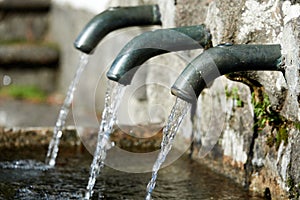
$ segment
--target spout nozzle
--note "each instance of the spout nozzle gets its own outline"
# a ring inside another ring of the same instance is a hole
[[[171,91],[172,94],[177,97],[187,102],[191,103],[195,102],[196,98],[195,97],[194,91],[186,92],[188,91],[180,89],[175,86],[172,86]]]
[[[127,7],[118,7],[110,8],[92,18],[84,28],[76,39],[74,43],[74,47],[79,50],[85,53],[90,54],[92,53],[100,41],[109,33],[117,29],[133,26],[159,25],[161,25],[160,19],[161,15],[159,11],[158,5],[143,5],[145,6]]]
[[[122,84],[130,84],[132,77],[133,79],[134,74],[142,64],[151,58],[165,53],[179,51],[197,49],[204,48],[208,48],[211,44],[211,35],[208,29],[203,25],[197,25],[195,26],[190,26],[167,29],[161,29],[144,33],[132,39],[120,52],[114,61],[112,65],[107,73],[107,77]],[[115,77],[119,77],[119,80],[116,80]]]
[[[107,73],[106,75],[109,79],[113,81],[118,82],[118,80],[121,78],[116,75],[114,74],[109,74]]]

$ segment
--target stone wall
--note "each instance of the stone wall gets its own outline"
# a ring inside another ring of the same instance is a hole
[[[285,74],[278,72],[265,72],[235,73],[218,79],[210,88],[203,91],[198,101],[198,109],[194,125],[196,150],[194,154],[195,158],[230,177],[251,190],[266,196],[270,196],[274,199],[290,198],[295,199],[299,198],[299,168],[299,140],[300,136],[299,129],[299,73],[300,61],[299,57],[300,29],[300,4],[296,2],[272,0],[264,1],[249,0],[237,1],[216,0],[212,1],[195,1],[178,0],[169,2],[169,6],[175,7],[174,21],[176,26],[198,24],[205,23],[212,33],[214,46],[220,43],[230,42],[236,44],[282,44],[282,54],[285,60]],[[182,135],[187,134],[183,131]]]

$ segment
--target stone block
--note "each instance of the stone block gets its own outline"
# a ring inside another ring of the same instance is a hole
[[[9,43],[0,45],[0,68],[18,66],[21,68],[31,68],[40,66],[57,67],[59,59],[59,50],[53,46],[45,44],[23,43]]]
[[[0,9],[1,11],[14,12],[18,11],[19,12],[23,11],[24,12],[34,12],[32,11],[39,12],[48,12],[51,6],[51,1],[49,0],[29,0],[25,1],[21,0],[2,0],[0,3]]]

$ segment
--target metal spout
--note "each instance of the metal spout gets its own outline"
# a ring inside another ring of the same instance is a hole
[[[120,83],[124,85],[130,84],[133,77],[139,66],[149,59],[155,56],[170,52],[203,48],[207,48],[211,46],[211,35],[208,29],[206,29],[204,25],[199,25],[195,26],[191,26],[167,29],[161,29],[144,33],[138,36],[133,39],[123,48],[114,61],[111,67],[107,73],[107,77],[112,80]]]
[[[157,25],[161,25],[160,14],[158,5],[143,5],[145,6],[127,7],[114,7],[110,8],[91,19],[81,32],[77,38],[74,43],[75,48],[83,52],[88,54],[92,53],[95,48],[102,39],[109,33],[117,29],[133,26]]]
[[[194,59],[184,70],[173,85],[171,90],[172,94],[188,102],[195,102],[202,91],[205,87],[218,77],[225,74],[242,71],[259,71],[263,70],[268,71],[283,71],[282,63],[281,46],[277,44],[273,45],[238,45],[224,44],[207,50]]]

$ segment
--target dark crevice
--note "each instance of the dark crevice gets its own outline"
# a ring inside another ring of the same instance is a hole
[[[246,163],[244,164],[245,176],[245,180],[244,185],[245,189],[249,189],[249,187],[251,183],[251,177],[254,171],[255,170],[253,164],[252,166],[252,162],[254,155],[254,151],[255,141],[258,137],[259,128],[258,124],[258,120],[259,120],[255,114],[253,120],[254,121],[253,132],[253,133],[250,144]],[[234,81],[240,82],[245,84],[249,87],[251,94],[254,94],[255,101],[261,101],[263,97],[263,89],[261,84],[256,80],[249,76],[247,72],[240,72],[236,73],[232,73],[225,76],[228,78]]]
[[[291,0],[291,4],[293,4],[291,5],[299,3],[300,5],[300,0]]]
[[[264,198],[267,200],[272,200],[271,193],[270,189],[268,188],[269,187],[265,188],[264,194]]]
[[[10,12],[19,13],[23,12],[25,13],[32,12],[36,12],[40,13],[47,12],[51,9],[51,1],[49,0],[25,0],[27,1],[21,0],[3,0],[1,1],[0,2],[0,11]]]
[[[190,150],[189,156],[191,159],[195,148],[195,131],[197,131],[193,129],[195,129],[195,125],[194,123],[195,117],[197,106],[197,102],[195,101],[193,102],[192,103],[191,109],[190,116],[191,114],[190,118],[192,123],[192,130],[191,139],[190,137],[191,141]]]
[[[255,115],[254,117],[254,124],[252,140],[251,141],[248,154],[246,163],[244,164],[245,176],[245,181],[244,185],[246,189],[249,189],[250,183],[251,185],[251,177],[254,170],[254,166],[252,164],[253,157],[254,155],[254,149],[255,141],[258,136],[258,132],[257,119]]]
[[[254,113],[253,122],[254,120],[253,133],[250,145],[246,163],[244,164],[245,176],[245,181],[244,185],[246,189],[249,189],[249,187],[251,183],[251,177],[255,169],[253,165],[252,166],[252,162],[254,155],[254,149],[255,141],[258,137],[259,129],[259,125],[258,121],[260,120],[258,118]],[[252,94],[254,94],[254,99],[255,97],[256,101],[261,101],[263,97],[263,88],[261,87],[256,87],[252,85],[248,85]]]

